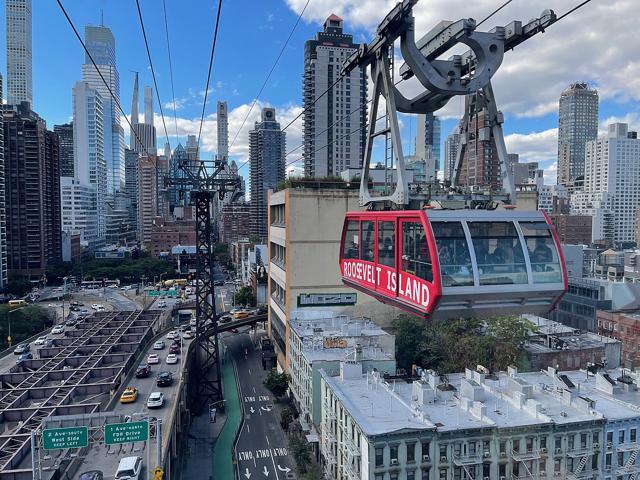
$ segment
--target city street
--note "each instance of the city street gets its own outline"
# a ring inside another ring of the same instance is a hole
[[[274,396],[262,385],[267,372],[262,369],[260,351],[255,349],[248,334],[238,334],[226,337],[227,352],[236,362],[239,384],[239,395],[244,411],[244,423],[235,450],[239,478],[268,479],[285,480],[288,472],[294,472],[294,460],[288,455],[287,440],[284,432],[280,426],[280,411],[274,407]]]

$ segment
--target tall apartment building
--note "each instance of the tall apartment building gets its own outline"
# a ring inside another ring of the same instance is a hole
[[[18,105],[26,101],[33,107],[32,84],[32,0],[6,0],[6,46],[7,68],[7,104],[12,105]]]
[[[226,101],[217,101],[217,155],[221,158],[228,158],[229,152],[228,125],[228,109]]]
[[[444,144],[444,181],[448,183],[452,182],[452,176],[454,171],[457,152],[460,142],[460,128],[459,124],[447,137]]]
[[[343,32],[343,20],[332,13],[325,21],[323,31],[316,33],[316,38],[305,42],[303,85],[304,126],[303,135],[305,172],[305,176],[318,177],[337,174],[350,167],[360,168],[362,165],[366,139],[367,103],[367,85],[366,68],[355,68],[321,98],[317,98],[339,78],[343,62],[361,45],[353,42],[353,36]]]
[[[606,194],[608,201],[608,209],[610,217],[611,234],[603,237],[614,242],[633,242],[635,238],[634,226],[636,213],[640,205],[640,140],[635,132],[628,132],[628,124],[620,123],[609,125],[608,135],[586,143],[585,158],[584,193],[587,197],[599,198]],[[576,201],[572,208],[579,214],[580,204]]]
[[[60,177],[61,217],[62,230],[65,238],[70,238],[77,235],[80,236],[80,241],[84,246],[94,250],[105,242],[98,242],[98,221],[95,186],[84,182],[77,178],[72,176]]]
[[[154,219],[159,216],[158,211],[158,195],[159,195],[157,175],[158,164],[160,163],[159,159],[155,154],[148,157],[141,157],[138,163],[138,187],[137,216],[138,240],[143,247],[149,249],[151,246],[151,237]]]
[[[0,106],[0,284],[0,289],[4,290],[6,288],[8,279],[7,274],[7,248],[6,225],[6,217],[5,198],[6,190],[5,171],[4,148],[4,116],[2,110],[4,106]],[[3,103],[3,78],[0,73],[0,105]]]
[[[267,199],[268,191],[277,189],[278,184],[285,180],[286,133],[281,131],[280,124],[276,120],[276,113],[274,108],[263,108],[260,122],[256,122],[254,129],[249,132],[249,154],[251,221],[251,234],[257,235],[264,239],[267,235],[268,200]]]
[[[441,127],[439,118],[431,113],[426,114],[418,114],[416,117],[417,124],[415,142],[415,158],[425,160],[427,165],[425,174],[427,178],[431,177],[437,179],[437,173],[441,167],[440,143]]]
[[[55,133],[47,131],[45,122],[36,113],[31,110],[28,101],[16,106],[6,106],[4,110],[4,169],[6,185],[5,193],[8,271],[18,274],[38,278],[43,275],[49,263],[62,258],[60,211],[60,174],[58,137]]]
[[[137,233],[137,212],[138,190],[138,164],[140,156],[137,152],[132,149],[125,149],[125,194],[127,199],[129,212],[129,220]]]
[[[461,122],[460,128],[461,142],[464,136],[465,150],[456,180],[458,186],[499,189],[502,187],[498,155],[490,124],[486,98],[483,91],[480,90],[465,97],[465,109],[468,115],[467,122]]]
[[[116,44],[115,39],[110,29],[104,26],[85,26],[85,44],[97,66],[99,71],[109,85],[108,89],[87,54],[85,58],[85,62],[82,66],[82,79],[86,82],[101,95],[103,104],[104,157],[106,165],[106,194],[112,196],[124,189],[125,176],[124,151],[125,147],[124,136],[124,131],[121,125],[121,115],[117,105],[120,101],[119,75],[116,64]],[[78,128],[78,123],[74,121],[74,125]],[[115,98],[111,98],[112,93]]]
[[[82,232],[81,227],[72,225],[72,232],[81,233],[90,247],[99,247],[104,243],[106,234],[106,224],[105,205],[107,194],[107,165],[105,157],[105,149],[109,147],[105,140],[104,99],[100,92],[87,82],[78,82],[73,86],[74,150],[74,177],[80,182],[67,182],[68,187],[80,189],[75,195],[85,195],[88,191],[87,186],[92,186],[96,197],[95,202],[82,202],[91,205],[95,203],[96,217],[95,237],[90,237],[87,232]]]
[[[59,136],[60,160],[60,175],[67,177],[74,177],[74,157],[73,122],[59,125],[54,125],[54,132]]]
[[[553,224],[559,239],[562,244],[577,245],[589,245],[591,242],[592,226],[592,217],[588,215],[577,215],[554,213],[550,213],[549,217]]]
[[[131,114],[131,133],[130,137],[131,149],[141,155],[155,154],[157,150],[157,146],[156,129],[153,122],[153,100],[151,87],[145,85],[144,92],[144,122],[140,123],[138,111],[138,105],[139,101],[138,94],[138,73],[135,72],[134,88],[133,90]]]
[[[286,369],[289,361],[290,320],[294,310],[326,310],[329,306],[337,315],[344,314],[353,317],[369,316],[377,325],[388,326],[400,311],[381,303],[372,297],[356,292],[342,283],[338,263],[343,222],[346,212],[359,209],[358,191],[350,190],[290,188],[269,194],[269,237],[268,241],[269,255],[269,332],[274,341],[279,363]]]
[[[487,375],[483,367],[476,371],[467,369],[465,373],[440,375],[431,370],[420,370],[420,377],[411,383],[387,379],[375,371],[364,371],[361,363],[343,362],[338,377],[322,371],[322,422],[320,448],[327,477],[339,480],[364,479],[433,479],[598,478],[628,478],[628,472],[638,472],[638,433],[640,426],[638,376],[628,370],[615,369],[588,373],[583,370],[561,372],[549,366],[545,371],[519,373],[513,366],[506,371]]]
[[[197,168],[199,159],[200,159],[197,136],[193,135],[188,135],[186,144],[185,148],[186,154],[191,166]]]
[[[561,95],[559,102],[558,139],[558,166],[557,183],[569,187],[578,179],[585,175],[585,144],[589,141],[595,140],[598,132],[598,117],[599,99],[597,91],[589,88],[585,82],[578,82],[570,85]]]
[[[230,244],[241,238],[248,238],[251,224],[251,207],[249,203],[241,202],[234,202],[223,205],[220,216],[219,224],[220,232],[220,242]]]

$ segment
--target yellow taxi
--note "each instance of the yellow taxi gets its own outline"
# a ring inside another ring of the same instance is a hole
[[[248,317],[249,313],[245,310],[243,309],[239,309],[231,312],[235,320],[236,319],[240,319]]]
[[[126,387],[123,392],[120,398],[120,403],[130,403],[135,402],[138,396],[138,389],[137,389],[133,387]]]

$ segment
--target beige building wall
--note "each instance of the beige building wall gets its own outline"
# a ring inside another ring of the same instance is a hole
[[[269,194],[269,243],[270,272],[269,287],[269,332],[273,338],[274,322],[280,321],[281,341],[277,338],[279,334],[275,333],[277,350],[285,350],[278,352],[278,360],[283,367],[288,368],[287,354],[289,333],[288,319],[292,310],[331,310],[344,313],[353,317],[368,316],[380,327],[388,327],[401,311],[395,308],[381,303],[372,297],[344,286],[340,277],[339,254],[343,222],[346,212],[360,209],[357,190],[309,189],[287,189]],[[300,295],[317,294],[355,294],[357,301],[355,305],[329,305],[303,306],[298,304]]]

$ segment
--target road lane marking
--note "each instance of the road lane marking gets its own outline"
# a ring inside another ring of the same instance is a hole
[[[267,442],[267,445],[271,445],[270,444],[268,437],[265,437]]]

